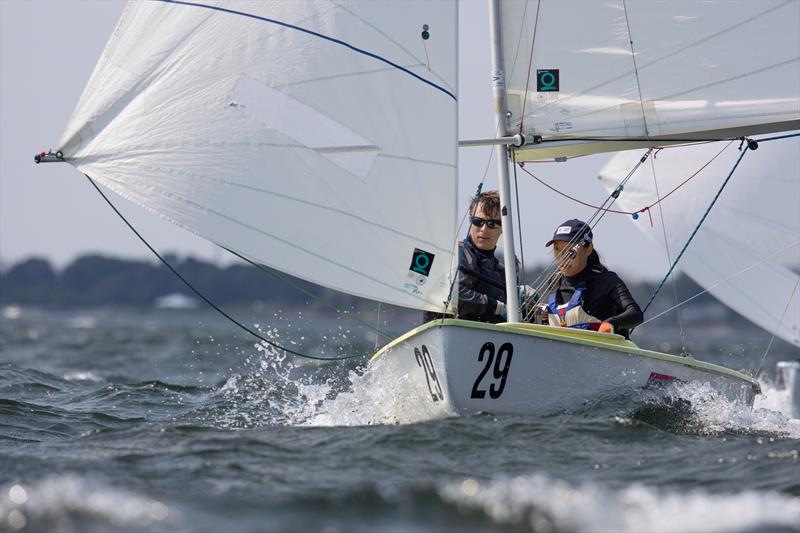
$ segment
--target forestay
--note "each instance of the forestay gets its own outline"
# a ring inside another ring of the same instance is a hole
[[[779,337],[800,347],[800,209],[800,140],[793,138],[761,143],[757,151],[746,154],[677,266],[721,301],[770,333],[777,331]],[[686,242],[719,189],[740,154],[734,142],[705,169],[657,206],[634,222],[641,231],[662,248],[666,247],[659,208],[663,209],[663,218],[672,261]],[[622,210],[636,211],[657,201],[656,183],[662,197],[688,178],[723,149],[722,142],[664,150],[640,167],[625,187],[614,206]],[[642,155],[637,151],[618,154],[602,169],[600,177],[606,190],[611,192]],[[664,271],[670,264],[665,253]]]
[[[756,2],[651,0],[645,1],[607,1],[530,0],[503,2],[503,21],[505,61],[528,65],[533,47],[530,76],[527,68],[517,68],[506,83],[511,132],[519,131],[521,122],[526,136],[540,135],[546,142],[517,150],[517,160],[529,160],[626,149],[665,143],[667,139],[716,139],[800,128],[800,3],[796,0],[761,0]],[[642,142],[612,142],[631,138]],[[601,139],[586,142],[569,139]]]
[[[455,260],[457,175],[456,70],[456,2],[248,2],[155,2],[128,4],[93,73],[62,138],[60,148],[66,160],[107,188],[191,231],[254,260],[305,279],[355,295],[418,309],[440,309],[448,293]],[[429,40],[422,41],[423,25],[428,25]]]

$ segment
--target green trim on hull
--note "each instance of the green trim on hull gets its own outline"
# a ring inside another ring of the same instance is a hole
[[[382,348],[370,359],[370,363],[386,353],[396,346],[430,329],[445,327],[455,327],[482,330],[534,337],[604,349],[677,364],[722,375],[747,382],[752,386],[757,394],[761,392],[759,382],[750,376],[728,368],[696,359],[690,356],[684,357],[639,348],[635,343],[619,335],[592,331],[521,323],[510,323],[492,324],[456,319],[439,319],[424,324],[407,332]]]

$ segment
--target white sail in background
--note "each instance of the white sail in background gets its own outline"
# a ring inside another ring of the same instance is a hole
[[[755,2],[650,0],[644,1],[601,1],[531,0],[503,2],[504,51],[507,65],[516,64],[513,74],[506,82],[510,130],[516,134],[522,122],[526,136],[540,135],[547,142],[518,149],[517,160],[530,160],[650,146],[648,137],[663,145],[666,139],[716,139],[800,128],[800,2],[796,0],[760,0]],[[570,139],[645,139],[642,143],[602,141],[569,141]]]
[[[757,150],[746,154],[677,266],[725,304],[770,333],[777,331],[777,335],[787,341],[800,346],[800,246],[800,141],[796,138],[761,143]],[[656,184],[662,197],[674,189],[719,153],[727,143],[712,143],[702,145],[665,149],[640,167],[626,185],[613,208],[628,211],[637,211],[657,201]],[[674,260],[717,193],[740,154],[735,142],[702,171],[661,203],[670,255]],[[601,171],[600,178],[605,189],[611,192],[635,165],[643,153],[635,151],[617,154]],[[634,223],[650,240],[665,248],[664,235],[658,206],[654,206],[649,213],[642,213]],[[665,272],[670,264],[665,256]]]
[[[122,196],[218,244],[271,267],[350,294],[419,309],[439,310],[448,294],[455,260],[457,189],[456,2],[236,1],[162,2],[130,2],[95,69],[59,145],[66,160],[93,179]],[[423,25],[427,25],[430,39],[422,40]]]

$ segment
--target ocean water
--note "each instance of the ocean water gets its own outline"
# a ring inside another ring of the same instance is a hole
[[[762,377],[763,394],[752,409],[718,399],[701,385],[676,385],[659,398],[635,394],[571,413],[545,417],[475,416],[396,426],[388,415],[392,388],[373,382],[363,360],[321,364],[285,357],[245,336],[215,316],[201,311],[136,311],[112,309],[75,312],[52,312],[7,308],[0,323],[0,530],[7,531],[564,531],[800,531],[800,421],[790,419],[787,394]],[[372,351],[374,338],[341,320],[312,318],[301,313],[261,312],[249,321],[267,334],[296,348],[324,355]],[[689,332],[690,349],[714,362],[741,369],[757,369],[770,336],[722,327]],[[643,346],[676,351],[677,331],[654,329],[635,339]],[[763,366],[772,369],[776,360],[798,358],[798,349],[776,342]]]

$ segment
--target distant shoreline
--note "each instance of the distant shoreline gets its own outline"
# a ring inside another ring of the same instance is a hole
[[[140,260],[125,259],[96,254],[82,255],[59,271],[45,258],[30,258],[13,264],[0,275],[0,305],[30,306],[60,309],[93,308],[108,306],[178,308],[205,307],[203,303],[172,273],[162,265]],[[190,257],[182,258],[167,254],[167,260],[203,294],[219,305],[252,305],[257,303],[289,309],[300,308],[309,310],[328,308],[328,302],[341,309],[374,311],[376,303],[319,286],[269,269],[275,276],[243,263],[220,266]],[[693,323],[747,322],[743,318],[720,303],[707,292],[683,308]],[[703,290],[685,275],[679,275],[676,280],[679,302]],[[655,282],[629,283],[633,296],[642,304],[647,301],[655,288]],[[652,307],[652,314],[676,304],[672,289],[659,293]],[[541,271],[541,267],[527,272],[526,279],[534,279]],[[318,299],[311,298],[291,285],[315,295]]]

